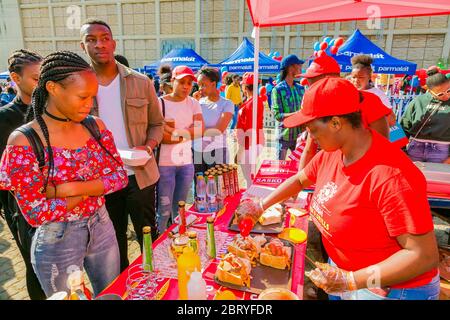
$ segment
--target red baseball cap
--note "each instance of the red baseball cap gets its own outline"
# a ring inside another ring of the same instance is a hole
[[[185,66],[176,66],[172,72],[172,79],[176,79],[178,80],[183,78],[187,76],[191,77],[194,81],[197,81],[197,78],[196,78],[194,73],[189,67]]]
[[[336,77],[327,78],[321,79],[307,90],[305,92],[302,103],[302,108],[293,115],[285,119],[283,123],[285,127],[290,128],[299,126],[318,118],[329,116],[349,114],[360,110],[360,99],[359,92],[354,85],[347,80]]]
[[[253,85],[254,79],[254,73],[252,72],[247,72],[245,73],[244,73],[242,81],[240,82],[241,86],[242,84],[247,85]]]
[[[325,74],[339,73],[341,72],[340,67],[336,60],[325,54],[315,59],[308,68],[304,74],[295,75],[297,76],[295,77],[312,78]]]

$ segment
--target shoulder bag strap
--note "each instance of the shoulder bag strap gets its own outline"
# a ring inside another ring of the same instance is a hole
[[[15,130],[18,131],[24,134],[29,142],[30,146],[31,146],[36,157],[39,165],[40,171],[45,165],[45,158],[44,147],[42,141],[37,133],[31,126],[28,125],[24,125],[20,127]]]
[[[101,140],[101,134],[100,129],[94,117],[90,115],[88,115],[81,123],[89,132],[94,138],[100,146],[106,153],[108,155],[115,161],[121,165],[120,163],[102,143]]]
[[[440,106],[441,105],[437,104],[432,111],[425,121],[424,120],[421,126],[413,138],[412,138],[413,140],[416,139],[426,124],[429,120],[435,113],[439,108]]]

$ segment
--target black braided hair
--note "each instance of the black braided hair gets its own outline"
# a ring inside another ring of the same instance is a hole
[[[8,70],[11,74],[13,72],[21,75],[24,67],[28,65],[41,62],[43,59],[43,57],[36,53],[25,49],[21,49],[13,52],[8,59]]]
[[[54,167],[54,162],[48,129],[42,115],[46,106],[48,98],[48,92],[46,88],[46,84],[48,81],[61,82],[71,75],[80,72],[89,70],[93,71],[89,64],[85,60],[75,53],[68,51],[59,51],[49,54],[44,60],[40,69],[40,74],[37,86],[33,92],[32,97],[32,112],[27,113],[27,122],[36,119],[43,134],[46,141],[49,161],[49,168],[45,183],[45,188],[48,186],[49,177],[53,177]],[[51,182],[54,185],[53,179]]]

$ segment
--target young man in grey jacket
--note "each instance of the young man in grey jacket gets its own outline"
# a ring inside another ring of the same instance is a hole
[[[105,123],[108,129],[113,133],[118,149],[127,149],[132,148],[144,150],[151,156],[146,165],[127,167],[129,182],[127,187],[119,191],[106,196],[106,206],[115,228],[121,259],[121,272],[129,265],[127,249],[127,235],[128,215],[130,215],[142,250],[142,226],[150,226],[152,230],[152,238],[156,240],[157,232],[155,217],[155,187],[159,177],[159,173],[153,150],[162,141],[163,131],[163,117],[159,107],[156,93],[153,84],[149,78],[121,64],[115,60],[114,55],[116,44],[109,26],[105,22],[98,20],[88,20],[81,26],[81,46],[90,59],[92,65],[97,75],[99,86],[98,93],[94,102],[93,114],[99,116]]]

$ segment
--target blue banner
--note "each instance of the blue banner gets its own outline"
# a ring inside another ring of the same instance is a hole
[[[360,54],[370,55],[374,61],[372,65],[373,71],[376,73],[391,74],[415,74],[417,64],[407,61],[398,59],[390,55],[372,42],[367,38],[357,29],[352,35],[339,49],[337,53],[334,57],[341,67],[341,72],[347,73],[352,71],[351,60],[352,57]]]

